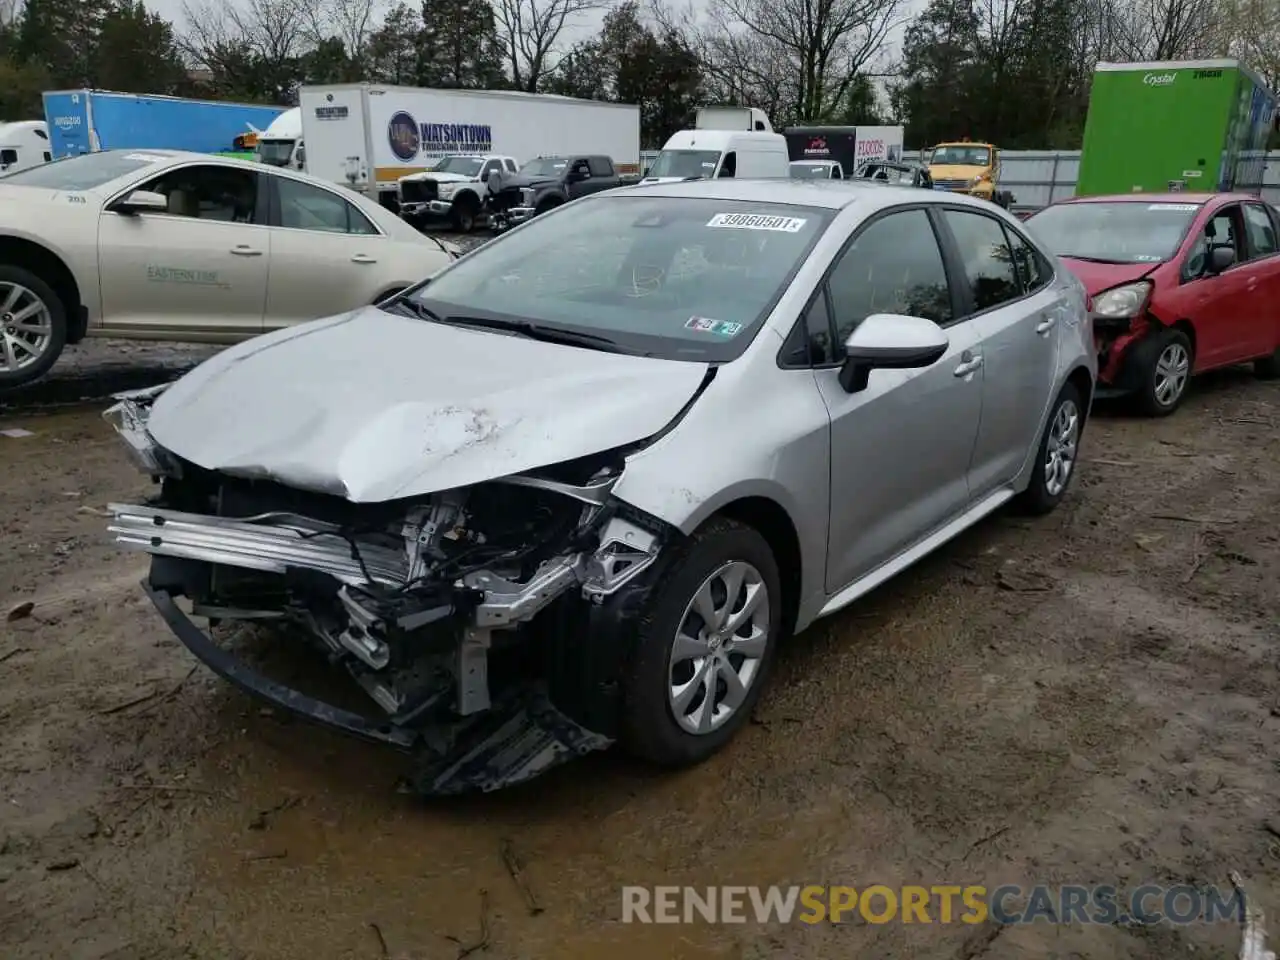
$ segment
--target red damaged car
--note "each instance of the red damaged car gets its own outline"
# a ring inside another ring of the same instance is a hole
[[[1133,395],[1146,413],[1156,416],[1170,415],[1183,400],[1190,375],[1211,369],[1251,361],[1259,377],[1280,377],[1280,212],[1253,195],[1169,193],[1086,197],[1059,202],[1027,218],[1026,223],[1083,283],[1088,291],[1099,361],[1099,395]]]

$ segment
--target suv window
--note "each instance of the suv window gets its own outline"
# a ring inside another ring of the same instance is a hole
[[[170,171],[137,188],[166,196],[168,203],[168,215],[214,221],[252,224],[258,222],[258,174],[251,171],[216,165],[194,165]]]
[[[592,177],[598,177],[607,178],[613,175],[613,170],[611,164],[606,158],[600,157],[591,157],[587,160]]]
[[[876,313],[900,314],[923,317],[945,326],[954,318],[944,262],[930,219],[924,210],[916,209],[889,214],[867,226],[841,255],[828,280],[836,331],[835,350],[842,355],[844,341],[867,316]]]
[[[376,230],[366,217],[349,202],[331,191],[286,177],[277,177],[279,204],[279,227],[326,232],[366,235],[376,234]]]
[[[1259,204],[1246,204],[1244,208],[1245,225],[1250,258],[1269,256],[1277,252],[1277,241],[1275,228],[1272,219],[1264,208]]]
[[[1036,249],[1014,229],[1004,224],[1005,231],[1012,253],[1013,259],[1023,291],[1028,294],[1039,290],[1049,282],[1052,276],[1052,271]]]
[[[1001,223],[994,218],[975,212],[947,209],[943,214],[955,238],[975,310],[983,311],[1017,299],[1023,295],[1014,265],[1013,255]]]

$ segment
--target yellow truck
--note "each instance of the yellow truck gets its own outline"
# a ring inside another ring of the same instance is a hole
[[[930,152],[928,169],[936,189],[966,194],[985,199],[1009,210],[1015,199],[1009,191],[998,189],[999,169],[999,149],[991,144],[962,140],[938,144]]]

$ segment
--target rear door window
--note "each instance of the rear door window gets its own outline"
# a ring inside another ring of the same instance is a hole
[[[954,237],[963,263],[974,310],[981,313],[1022,297],[1023,292],[1014,264],[1013,254],[1001,223],[994,218],[984,214],[965,210],[947,209],[943,214]]]

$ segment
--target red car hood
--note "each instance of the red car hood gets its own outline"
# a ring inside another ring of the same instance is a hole
[[[1100,263],[1064,257],[1060,257],[1065,266],[1083,282],[1090,297],[1116,286],[1143,278],[1162,264],[1158,262],[1118,263]]]

